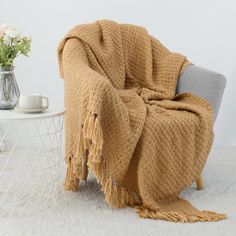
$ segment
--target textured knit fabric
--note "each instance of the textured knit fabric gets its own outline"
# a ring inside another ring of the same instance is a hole
[[[106,200],[111,207],[120,208],[131,205],[141,217],[161,219],[178,222],[215,221],[225,218],[225,215],[207,211],[198,211],[188,202],[178,197],[179,193],[196,180],[203,169],[213,141],[212,112],[210,105],[202,99],[187,93],[175,95],[177,80],[182,70],[188,63],[185,57],[179,54],[170,52],[156,39],[149,35],[144,28],[104,20],[89,24],[77,26],[70,31],[59,45],[58,54],[61,74],[65,82],[65,99],[66,161],[68,165],[65,188],[69,190],[78,191],[80,179],[86,179],[88,166],[102,186]]]

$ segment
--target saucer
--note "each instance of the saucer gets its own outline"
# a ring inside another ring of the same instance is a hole
[[[48,110],[48,107],[44,107],[37,109],[28,109],[17,107],[15,107],[14,110],[18,112],[27,113],[39,113],[45,111],[47,108]]]

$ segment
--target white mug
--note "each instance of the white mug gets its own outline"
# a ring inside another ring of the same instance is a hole
[[[48,108],[49,106],[49,102],[47,97],[43,97],[42,95],[38,94],[22,94],[24,95],[20,95],[18,103],[18,107],[24,109],[37,109]],[[45,100],[45,105],[44,103]]]

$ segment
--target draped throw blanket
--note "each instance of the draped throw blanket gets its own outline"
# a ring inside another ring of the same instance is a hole
[[[103,20],[93,23],[74,27],[65,37],[59,46],[58,55],[61,75],[65,82],[65,99],[66,161],[68,165],[65,187],[68,190],[77,191],[79,187],[79,182],[87,178],[87,167],[91,170],[101,185],[105,195],[105,199],[112,208],[133,207],[141,217],[166,220],[177,222],[216,221],[224,219],[225,215],[207,211],[200,211],[195,208],[187,201],[178,197],[179,193],[194,182],[199,176],[204,166],[213,141],[213,132],[212,111],[210,105],[202,99],[187,93],[176,95],[176,87],[178,78],[181,72],[188,63],[185,57],[179,54],[171,52],[156,39],[148,34],[144,28],[125,24],[118,24],[112,21]]]

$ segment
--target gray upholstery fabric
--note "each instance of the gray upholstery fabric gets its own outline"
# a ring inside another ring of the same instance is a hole
[[[179,94],[179,93],[188,92],[205,99],[210,103],[213,109],[214,113],[214,118],[216,119],[221,102],[221,101],[226,84],[226,77],[216,72],[211,71],[194,65],[188,65],[181,75],[178,82],[177,89],[176,93]]]

